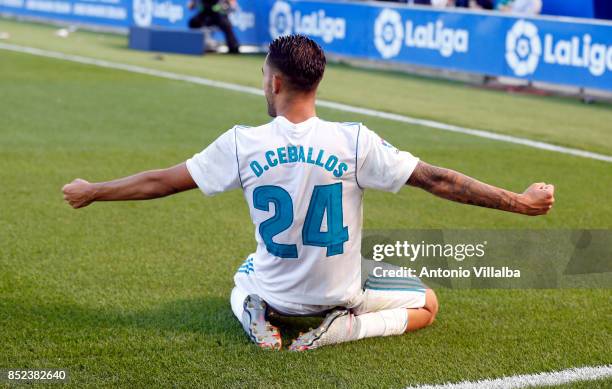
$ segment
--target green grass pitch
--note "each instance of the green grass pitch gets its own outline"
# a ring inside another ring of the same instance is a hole
[[[461,381],[612,363],[612,293],[608,290],[437,290],[441,306],[437,322],[430,328],[405,336],[366,340],[299,354],[262,352],[250,344],[228,306],[233,274],[246,255],[254,250],[253,229],[240,191],[206,199],[197,191],[148,202],[100,203],[76,212],[63,203],[60,186],[76,177],[97,181],[182,162],[236,123],[259,124],[267,121],[264,98],[190,84],[0,50],[0,368],[69,368],[72,387],[378,387],[392,387]],[[330,120],[362,121],[394,144],[432,163],[447,166],[518,192],[537,180],[556,184],[556,209],[547,217],[529,218],[445,202],[415,189],[406,188],[397,195],[369,192],[365,195],[365,228],[612,228],[612,164],[320,108],[318,116]],[[330,64],[320,95],[331,100],[532,138],[612,155],[612,108],[606,104],[584,105],[568,99],[518,96],[400,74],[361,70]],[[65,39],[55,37],[50,27],[0,20],[0,30],[10,32],[14,43],[106,59],[255,86],[260,84],[262,56],[192,58],[173,55],[156,62],[152,54],[127,51],[125,37],[78,32]],[[299,331],[317,323],[316,319],[284,319],[285,343]],[[612,380],[573,385],[577,387],[606,387]]]

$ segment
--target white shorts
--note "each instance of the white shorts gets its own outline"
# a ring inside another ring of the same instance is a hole
[[[364,259],[362,266],[363,271],[362,282],[362,290],[356,295],[349,299],[343,306],[349,309],[356,315],[388,309],[401,308],[422,308],[425,304],[425,292],[427,288],[418,277],[376,277],[372,272],[375,266],[382,266],[386,269],[397,268],[396,266]],[[273,310],[282,315],[293,316],[315,316],[323,314],[339,306],[330,306],[299,304],[286,302],[264,294],[258,289],[256,275],[251,271],[247,272],[243,271],[248,265],[248,258],[234,276],[235,286],[231,297],[232,308],[236,316],[241,319],[242,303],[247,295],[256,294],[263,298]]]

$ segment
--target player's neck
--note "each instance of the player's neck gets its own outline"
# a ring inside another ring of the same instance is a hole
[[[281,104],[277,109],[277,115],[282,116],[292,123],[296,124],[301,123],[311,118],[316,116],[316,112],[315,108],[314,99],[310,97],[306,98],[300,98],[294,97],[291,101],[287,101],[285,104]]]

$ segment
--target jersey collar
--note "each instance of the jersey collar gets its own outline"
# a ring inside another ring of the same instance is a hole
[[[313,122],[317,121],[319,117],[315,116],[311,117],[308,119],[302,122],[298,123],[293,123],[283,116],[278,116],[273,120],[280,124],[284,126],[286,126],[294,128],[302,128],[311,126]]]

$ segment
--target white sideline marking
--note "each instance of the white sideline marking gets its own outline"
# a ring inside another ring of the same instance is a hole
[[[612,156],[547,143],[509,135],[505,135],[482,130],[467,128],[430,120],[415,118],[408,116],[365,108],[324,100],[318,100],[317,105],[322,107],[405,123],[458,133],[520,145],[580,157],[612,163]],[[102,67],[121,70],[168,79],[181,81],[260,96],[264,95],[261,89],[231,83],[164,71],[133,65],[126,64],[52,51],[0,42],[0,49],[46,57]]]
[[[496,379],[490,379],[472,382],[468,381],[457,383],[453,383],[438,385],[428,385],[408,387],[407,389],[508,389],[545,386],[558,385],[574,382],[595,380],[612,377],[612,365],[603,366],[572,368],[559,371],[535,374],[510,376]]]

